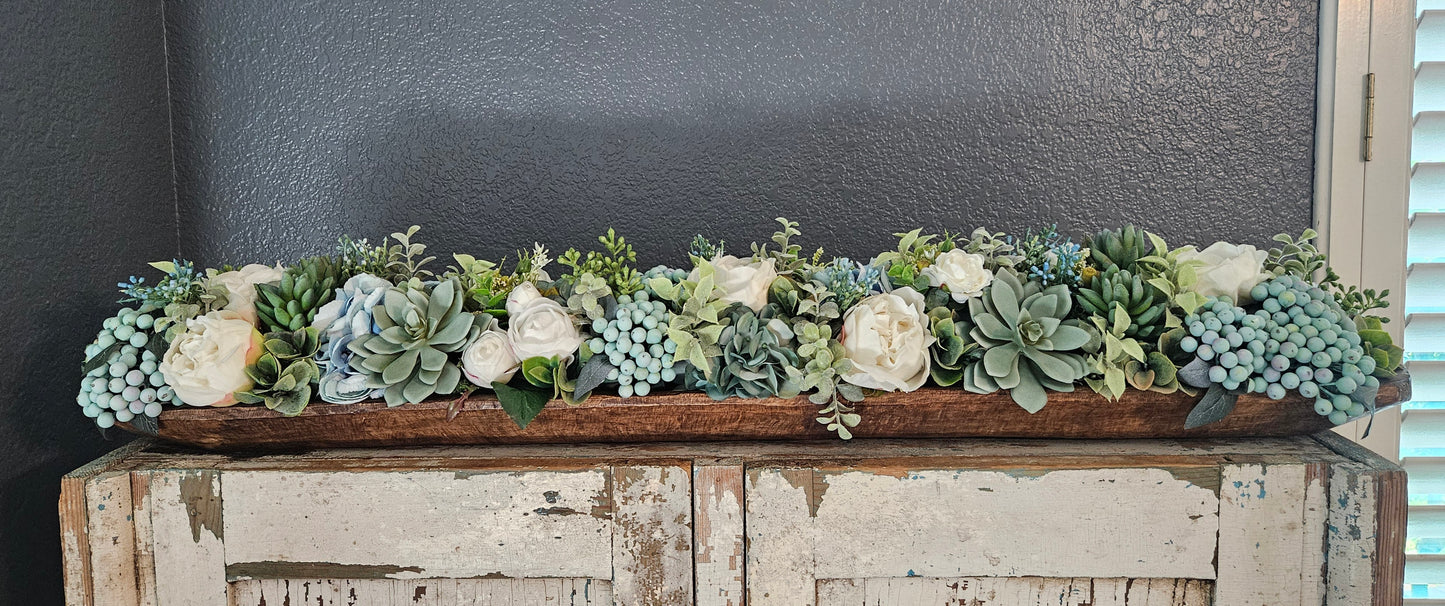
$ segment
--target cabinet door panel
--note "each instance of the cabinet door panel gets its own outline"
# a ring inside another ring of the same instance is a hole
[[[1218,517],[1217,466],[1172,469],[1128,468],[1036,470],[939,469],[895,470],[762,467],[748,469],[747,512],[749,603],[755,605],[815,603],[816,580],[900,577],[1128,577],[1213,579]]]
[[[138,483],[149,509],[148,535],[155,541],[154,576],[159,606],[231,604],[438,604],[671,606],[692,603],[692,520],[691,465],[684,463],[615,466],[584,464],[574,468],[362,471],[234,470],[152,471]]]

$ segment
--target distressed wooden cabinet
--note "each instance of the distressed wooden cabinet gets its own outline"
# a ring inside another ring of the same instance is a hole
[[[179,452],[147,442],[124,448],[65,477],[60,505],[68,603],[79,605],[319,605],[481,604],[492,605],[975,605],[1383,605],[1400,603],[1405,487],[1401,469],[1329,435],[1320,437],[1197,441],[866,441],[802,444],[758,443],[473,447],[328,451],[248,457]]]

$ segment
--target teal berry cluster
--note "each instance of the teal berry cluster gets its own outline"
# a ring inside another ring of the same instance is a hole
[[[1230,390],[1240,389],[1265,395],[1277,401],[1292,391],[1315,401],[1315,411],[1337,425],[1366,412],[1380,381],[1372,375],[1377,362],[1364,352],[1357,327],[1327,292],[1297,277],[1286,274],[1255,286],[1250,294],[1258,306],[1252,313],[1224,298],[1210,297],[1199,311],[1184,318],[1189,335],[1180,340],[1180,348],[1209,363],[1208,380]]]
[[[644,272],[643,279],[644,289],[650,297],[656,298],[657,294],[650,286],[646,286],[649,281],[657,277],[662,277],[675,284],[679,283],[686,279],[689,274],[688,270],[668,267],[665,265],[658,265]]]
[[[618,384],[619,395],[624,398],[648,395],[656,385],[674,382],[683,372],[685,363],[674,359],[677,343],[666,335],[672,315],[663,301],[654,299],[644,290],[631,295],[621,295],[610,318],[597,318],[591,325],[591,331],[595,336],[584,343],[591,355],[605,355],[613,368],[608,372],[606,380]]]
[[[76,400],[87,417],[94,419],[99,428],[108,428],[119,422],[131,422],[136,416],[158,417],[166,401],[180,404],[158,368],[164,339],[154,331],[158,308],[147,303],[137,309],[123,308],[113,317],[106,319],[95,340],[85,348],[86,361],[83,367],[84,373]]]

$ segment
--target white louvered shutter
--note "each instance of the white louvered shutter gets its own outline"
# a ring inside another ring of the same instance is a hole
[[[1409,510],[1405,597],[1409,605],[1445,605],[1445,0],[1419,0],[1416,34],[1414,96],[1414,123],[1411,154],[1410,215],[1405,341],[1408,365],[1414,384],[1414,400],[1405,404],[1401,429],[1400,457],[1409,475]]]

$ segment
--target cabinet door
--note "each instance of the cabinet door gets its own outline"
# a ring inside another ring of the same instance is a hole
[[[1324,523],[1323,491],[1315,481],[1313,511],[1305,511],[1306,466],[1224,466],[1175,460],[1157,467],[1098,467],[1098,462],[1032,464],[1016,460],[1000,462],[998,467],[974,468],[909,468],[907,461],[839,467],[752,466],[746,472],[747,587],[749,605],[911,605],[1136,604],[1207,605],[1216,597],[1228,604],[1300,603],[1303,593],[1318,595]],[[1313,572],[1301,561],[1314,552]]]
[[[633,466],[588,465],[454,470],[338,471],[318,470],[189,470],[145,472],[147,521],[138,542],[153,545],[153,563],[140,569],[153,578],[154,603],[163,606],[197,604],[270,605],[291,603],[365,605],[419,604],[558,605],[671,605],[692,603],[691,487],[689,463]]]

